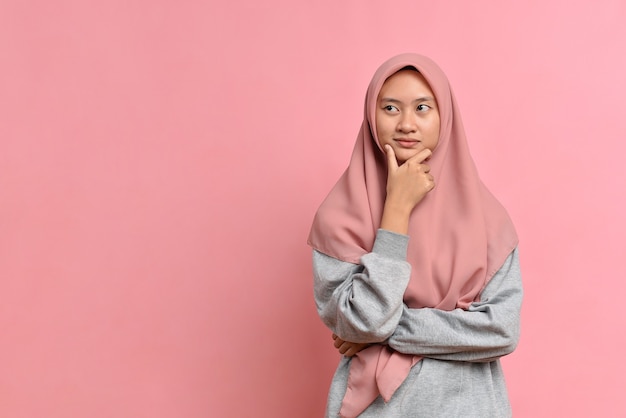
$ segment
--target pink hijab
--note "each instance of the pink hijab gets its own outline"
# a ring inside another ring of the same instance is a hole
[[[480,179],[468,148],[459,110],[445,74],[431,59],[417,54],[402,54],[387,60],[376,72],[367,90],[364,120],[357,138],[349,166],[321,205],[314,219],[308,242],[315,250],[344,261],[358,264],[362,255],[371,252],[382,214],[385,197],[387,170],[385,156],[376,138],[375,113],[378,94],[385,80],[394,73],[407,66],[415,67],[428,82],[435,96],[440,114],[439,142],[429,162],[436,186],[413,210],[409,224],[409,242],[407,260],[412,265],[410,281],[404,295],[404,302],[409,308],[466,309],[474,301],[478,300],[481,291],[519,242],[514,227],[506,211],[487,189]],[[380,394],[387,402],[421,357],[402,354],[382,345],[374,345],[357,354],[351,362],[347,391],[342,405],[341,416],[356,417]]]

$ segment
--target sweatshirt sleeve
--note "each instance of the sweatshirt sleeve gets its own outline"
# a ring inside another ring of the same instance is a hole
[[[409,237],[381,229],[377,233],[372,252],[362,256],[359,264],[354,264],[339,260],[317,251],[313,251],[314,291],[317,310],[323,322],[336,334],[344,340],[363,343],[383,342],[393,334],[403,313],[403,295],[409,281],[411,269],[406,257]]]
[[[434,359],[477,362],[492,361],[513,351],[518,343],[520,327],[520,312],[523,293],[519,263],[518,250],[514,249],[498,272],[494,275],[481,294],[480,301],[472,303],[468,310],[458,309],[451,311],[444,311],[431,308],[412,309],[404,305],[402,315],[395,332],[387,341],[390,347],[402,353],[418,355]]]

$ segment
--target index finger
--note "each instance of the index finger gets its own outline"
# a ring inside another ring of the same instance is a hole
[[[406,160],[406,162],[413,162],[420,163],[420,164],[430,157],[432,155],[432,151],[427,148],[421,149],[418,153]]]

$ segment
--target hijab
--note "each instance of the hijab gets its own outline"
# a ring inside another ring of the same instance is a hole
[[[482,290],[516,246],[518,241],[514,227],[506,211],[481,181],[469,151],[459,109],[446,76],[432,59],[416,54],[401,54],[388,60],[379,67],[369,84],[365,101],[364,117],[348,167],[323,202],[315,215],[308,242],[313,249],[343,261],[358,264],[362,255],[371,252],[382,215],[386,192],[387,170],[385,155],[376,137],[376,111],[378,94],[387,78],[406,67],[413,67],[425,78],[435,96],[440,118],[439,141],[428,163],[436,185],[413,209],[409,220],[407,261],[411,264],[411,277],[402,300],[410,308],[433,308],[450,311],[456,308],[467,309],[471,303],[478,300]],[[380,394],[387,402],[406,377],[411,369],[422,357],[398,353],[387,346],[376,344],[358,353],[351,361],[347,390],[342,406],[341,415],[346,417],[357,416]]]

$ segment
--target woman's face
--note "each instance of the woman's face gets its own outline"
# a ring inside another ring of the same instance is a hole
[[[376,133],[381,149],[388,143],[393,149],[400,165],[424,148],[434,150],[439,140],[440,120],[439,113],[434,95],[427,82],[421,74],[413,70],[401,70],[388,78],[384,83],[378,95],[376,114]]]

